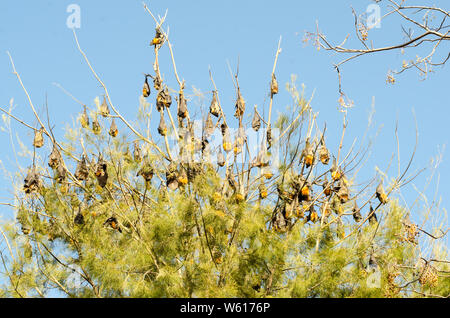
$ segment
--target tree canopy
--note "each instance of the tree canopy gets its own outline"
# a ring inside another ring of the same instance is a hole
[[[358,180],[358,173],[363,169],[370,145],[363,137],[358,144],[344,146],[347,127],[352,124],[348,117],[351,105],[342,95],[337,105],[341,117],[329,125],[343,126],[340,141],[334,154],[327,146],[327,128],[311,105],[314,96],[306,96],[297,88],[295,79],[277,79],[276,68],[281,46],[280,39],[266,93],[270,102],[267,110],[248,107],[239,84],[239,66],[233,75],[235,93],[234,116],[226,116],[212,72],[209,108],[204,115],[192,111],[192,102],[185,95],[185,82],[178,73],[164,17],[155,17],[148,7],[143,7],[155,20],[155,36],[148,40],[154,51],[153,69],[144,71],[138,118],[134,121],[125,118],[114,104],[106,86],[95,70],[73,31],[79,53],[104,91],[91,105],[82,105],[77,122],[67,130],[63,140],[56,140],[49,119],[40,118],[30,98],[29,106],[39,125],[34,127],[4,110],[12,118],[34,132],[34,139],[24,142],[34,150],[11,205],[17,214],[15,220],[0,225],[5,247],[0,253],[5,280],[0,289],[1,295],[7,297],[44,297],[56,292],[69,297],[449,297],[450,287],[447,247],[440,243],[447,233],[443,226],[434,226],[432,233],[413,220],[397,194],[399,189],[409,184],[418,173],[410,169],[416,150],[403,162],[398,154],[399,174],[392,176],[380,170],[368,181]],[[178,88],[168,87],[161,73],[159,61],[160,48],[168,46]],[[290,94],[293,103],[282,113],[274,116],[273,107],[278,94]],[[429,248],[429,240],[435,241],[433,258],[424,258],[423,250]],[[10,55],[13,70],[24,91],[28,95]],[[378,158],[385,167],[392,164],[392,158]],[[319,34],[322,47],[327,47],[327,40]]]

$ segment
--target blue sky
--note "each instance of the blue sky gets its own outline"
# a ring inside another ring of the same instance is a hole
[[[233,111],[235,93],[228,69],[227,60],[234,69],[239,58],[240,62],[240,85],[248,106],[263,104],[267,90],[278,40],[282,35],[282,49],[276,73],[282,88],[294,73],[298,76],[297,85],[304,84],[307,99],[316,91],[312,106],[319,114],[320,128],[327,121],[329,146],[333,150],[338,146],[342,119],[336,108],[338,96],[337,77],[332,65],[344,58],[302,43],[304,31],[315,31],[317,21],[321,30],[332,43],[340,43],[348,33],[353,33],[353,19],[351,5],[358,12],[363,12],[372,1],[360,0],[326,1],[203,1],[147,1],[153,13],[163,15],[168,8],[167,23],[169,27],[179,74],[186,80],[187,94],[192,93],[192,85],[204,92],[212,90],[207,70],[211,67],[227,113]],[[76,48],[71,29],[66,27],[67,5],[74,3],[81,7],[81,27],[77,32],[80,43],[109,90],[114,103],[126,118],[132,119],[137,115],[138,99],[142,86],[144,72],[151,72],[154,54],[149,42],[154,34],[154,23],[150,15],[144,10],[142,1],[64,0],[35,1],[0,1],[0,107],[8,108],[10,99],[14,97],[14,114],[35,126],[36,121],[30,112],[25,95],[12,71],[6,51],[10,52],[23,81],[40,113],[44,115],[45,94],[48,94],[49,108],[56,135],[62,137],[67,122],[71,122],[82,108],[52,83],[58,83],[83,102],[92,106],[94,98],[103,93]],[[424,81],[413,71],[398,76],[396,85],[386,85],[386,76],[389,69],[400,69],[403,60],[428,51],[418,50],[403,55],[398,51],[363,57],[342,66],[344,90],[356,105],[349,113],[348,142],[360,136],[365,130],[373,99],[375,103],[374,128],[371,132],[372,137],[383,126],[372,149],[372,154],[360,181],[364,181],[374,175],[376,164],[383,170],[396,148],[394,132],[397,119],[399,124],[400,149],[403,166],[407,164],[415,139],[414,109],[418,121],[419,143],[411,171],[428,166],[432,158],[443,152],[443,161],[439,167],[440,181],[437,196],[442,198],[441,208],[446,208],[449,202],[450,168],[448,152],[443,149],[450,142],[448,123],[450,100],[448,91],[450,80],[449,66],[439,68]],[[382,22],[381,28],[370,31],[369,38],[378,46],[402,40],[400,21],[396,18]],[[16,170],[9,135],[0,131],[1,160],[7,169]],[[177,87],[166,46],[161,52],[161,69],[170,87]],[[429,175],[427,171],[404,190],[405,198],[411,201],[416,197],[413,184],[420,189]],[[10,180],[2,176],[0,180],[0,202],[6,202],[12,198]],[[275,112],[284,110],[290,101],[288,93],[282,90],[275,104]],[[14,133],[31,142],[31,133],[14,124]],[[433,3],[448,10],[448,1],[424,1],[419,3]],[[433,182],[426,194],[432,199],[437,182]],[[441,56],[448,53],[450,48],[448,43],[441,46]],[[11,213],[7,208],[1,208],[0,215],[6,216]],[[392,167],[388,175],[394,178],[396,170]],[[19,159],[22,165],[27,166],[29,162]]]

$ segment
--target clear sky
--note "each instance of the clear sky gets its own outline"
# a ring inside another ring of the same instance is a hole
[[[171,0],[147,2],[153,13],[163,15],[168,8],[167,22],[180,76],[186,80],[187,94],[191,94],[193,85],[202,91],[212,90],[207,69],[212,68],[226,111],[232,113],[235,94],[227,66],[227,59],[234,69],[240,58],[240,83],[244,97],[250,107],[264,104],[278,40],[282,35],[282,49],[276,73],[282,88],[294,73],[298,76],[298,86],[304,84],[307,99],[315,91],[312,107],[319,112],[320,128],[327,121],[329,147],[335,151],[339,142],[342,119],[336,108],[338,96],[337,77],[332,65],[344,58],[302,43],[304,31],[315,31],[317,21],[321,30],[332,43],[340,43],[348,33],[352,33],[354,25],[351,6],[358,12],[364,12],[372,0],[318,1],[241,1]],[[91,106],[95,97],[103,93],[76,48],[72,32],[66,25],[68,4],[78,4],[81,9],[81,27],[77,32],[80,43],[108,88],[114,103],[126,118],[133,119],[137,113],[138,97],[141,92],[144,72],[152,72],[153,49],[148,45],[154,34],[154,23],[150,15],[144,10],[142,1],[71,0],[21,1],[2,0],[0,4],[0,106],[8,109],[10,99],[14,98],[14,114],[32,125],[37,124],[29,109],[25,95],[12,71],[6,51],[10,52],[22,79],[41,115],[45,114],[43,106],[47,92],[51,119],[55,126],[55,134],[61,138],[65,124],[75,119],[81,107],[52,83],[59,83],[81,101]],[[417,50],[403,55],[398,51],[363,57],[342,66],[344,90],[356,105],[349,113],[348,144],[365,131],[373,99],[375,102],[374,129],[370,132],[373,137],[382,126],[372,150],[372,155],[359,181],[364,182],[376,173],[375,166],[385,169],[396,147],[394,131],[398,119],[402,164],[406,165],[414,146],[415,136],[414,110],[418,120],[419,144],[411,172],[429,165],[431,159],[443,153],[443,160],[437,172],[441,175],[436,199],[442,199],[441,208],[449,207],[450,165],[448,153],[444,148],[450,142],[448,120],[450,113],[450,76],[449,65],[439,68],[424,82],[414,70],[398,76],[396,85],[386,85],[386,76],[389,69],[399,69],[403,61],[429,51]],[[370,31],[369,38],[378,46],[403,40],[400,21],[396,18],[382,22],[381,28]],[[16,171],[9,134],[0,131],[0,159],[7,169]],[[166,47],[161,52],[161,69],[170,87],[177,87]],[[410,202],[416,197],[415,187],[421,190],[431,172],[427,171],[404,189],[405,198]],[[10,201],[12,195],[10,181],[2,175],[0,179],[0,202]],[[275,111],[282,111],[290,101],[288,93],[282,89],[275,105]],[[31,143],[32,134],[14,123],[14,134]],[[449,0],[421,1],[415,3],[430,3],[449,10]],[[436,179],[425,193],[433,200],[437,184]],[[450,47],[449,43],[441,45],[440,57],[449,53]],[[389,172],[389,177],[395,177],[397,171],[395,163]],[[2,206],[0,216],[4,217],[11,212]],[[26,160],[18,159],[23,166],[30,165]]]

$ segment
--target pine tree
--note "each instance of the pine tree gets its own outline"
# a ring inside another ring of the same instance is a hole
[[[151,42],[155,55],[155,75],[145,75],[157,80],[156,91],[137,91],[141,98],[140,120],[146,127],[150,122],[148,107],[155,107],[154,133],[159,122],[160,142],[155,142],[149,131],[141,131],[122,116],[106,91],[101,106],[97,98],[92,116],[97,124],[91,129],[85,105],[79,122],[70,129],[70,137],[62,141],[56,140],[49,126],[43,125],[39,132],[53,149],[49,160],[33,151],[32,164],[21,188],[17,189],[16,219],[1,226],[8,248],[0,253],[8,281],[0,288],[0,295],[15,297],[45,296],[55,290],[69,297],[405,297],[429,295],[447,296],[450,292],[450,282],[445,276],[449,269],[445,249],[433,259],[422,259],[419,235],[432,236],[416,224],[410,223],[408,212],[399,202],[394,191],[406,183],[409,166],[397,176],[384,180],[383,200],[378,200],[380,189],[371,182],[365,185],[358,184],[353,161],[357,166],[366,153],[352,153],[346,156],[341,151],[347,124],[347,110],[343,110],[344,124],[341,142],[335,154],[325,146],[326,130],[314,130],[319,124],[310,104],[292,83],[288,86],[295,105],[271,122],[272,103],[281,94],[275,74],[278,48],[273,72],[269,76],[267,93],[271,100],[268,119],[254,109],[254,115],[246,116],[245,100],[236,76],[236,113],[227,119],[220,103],[220,91],[214,86],[210,115],[202,117],[202,130],[196,130],[184,92],[184,82],[179,81],[178,106],[170,108],[172,91],[162,79],[157,57],[162,46],[171,44],[161,21],[157,21],[156,34]],[[253,154],[249,149],[251,129],[244,131],[245,126],[252,127],[258,135],[258,149]],[[214,148],[212,135],[217,135],[218,145]],[[154,98],[155,104],[150,106],[147,97]],[[236,134],[230,132],[235,123]]]

